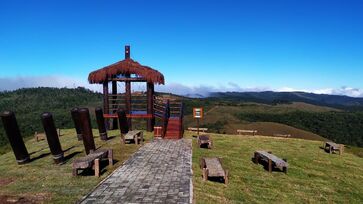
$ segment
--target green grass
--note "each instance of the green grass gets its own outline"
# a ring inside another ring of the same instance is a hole
[[[214,144],[214,148],[210,150],[206,149],[201,149],[197,147],[195,137],[193,140],[193,172],[194,194],[196,203],[363,203],[363,159],[346,151],[343,155],[325,153],[320,147],[324,143],[317,141],[313,141],[297,139],[287,139],[268,137],[260,137],[212,134]],[[228,185],[210,181],[204,182],[202,179],[202,174],[199,163],[201,157],[221,157],[225,168],[229,170],[230,174]],[[256,165],[251,160],[255,150],[269,150],[279,157],[288,159],[289,166],[287,175],[281,172],[268,173],[261,165]],[[190,133],[187,133],[188,137],[190,137]]]
[[[60,139],[63,151],[69,149],[65,152],[65,156],[75,154],[75,156],[62,165],[54,165],[52,159],[47,142],[44,140],[36,142],[33,138],[26,142],[28,152],[31,153],[31,158],[35,158],[40,157],[45,154],[46,156],[35,160],[25,165],[17,165],[12,151],[0,156],[1,165],[0,166],[0,181],[13,180],[13,182],[6,184],[0,184],[0,202],[4,202],[4,198],[9,196],[16,200],[21,198],[35,202],[58,203],[73,203],[85,195],[114,170],[122,164],[132,153],[136,152],[139,147],[133,144],[123,145],[120,140],[119,131],[109,131],[108,134],[115,137],[105,142],[100,140],[98,131],[94,130],[94,138],[96,143],[96,147],[107,148],[112,148],[114,152],[114,158],[117,162],[113,167],[107,166],[104,170],[99,178],[92,176],[81,176],[73,177],[71,165],[74,158],[78,158],[85,155],[82,141],[78,141],[74,130],[62,130]],[[147,141],[152,134],[145,133]]]

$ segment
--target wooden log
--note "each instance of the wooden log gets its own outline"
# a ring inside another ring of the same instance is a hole
[[[106,140],[108,139],[107,132],[105,125],[105,121],[103,116],[103,112],[101,108],[100,109],[99,107],[95,109],[96,120],[97,122],[98,127],[101,140],[107,141]],[[113,119],[117,121],[117,117],[116,119]]]
[[[109,96],[108,89],[108,81],[105,81],[103,84],[103,109],[105,114],[110,114],[109,105],[109,98],[108,94]],[[106,120],[107,127],[105,128],[109,129],[110,126],[109,121],[111,120],[107,119]]]
[[[112,93],[113,95],[117,95],[117,81],[112,81]],[[118,129],[118,123],[117,119],[112,119],[112,128],[113,130]],[[117,103],[114,101],[110,102],[112,103],[112,107],[115,108],[117,108],[117,105],[114,105]],[[116,110],[113,110],[112,113],[115,114],[116,114]],[[113,99],[116,99],[117,97],[118,96],[113,96]]]
[[[41,115],[41,119],[42,123],[47,139],[48,144],[51,152],[53,156],[53,159],[56,165],[57,164],[62,163],[64,160],[64,153],[63,153],[59,139],[56,128],[55,127],[53,117],[51,113],[46,112],[42,114]]]
[[[77,138],[79,141],[82,140],[82,134],[80,122],[79,115],[79,109],[77,108],[73,108],[71,111],[72,121],[73,119],[74,125],[76,130]]]
[[[147,114],[154,114],[154,84],[149,82],[147,84]],[[147,120],[147,130],[148,132],[152,132],[155,124],[155,117],[153,117],[148,119]]]
[[[90,118],[89,111],[87,108],[81,108],[79,111],[80,118],[81,124],[82,133],[83,141],[86,153],[87,154],[88,154],[96,149],[93,136]]]
[[[12,148],[18,164],[24,164],[30,162],[30,157],[28,152],[21,135],[14,112],[10,111],[4,111],[1,115],[1,117],[6,134],[8,138],[10,144]]]

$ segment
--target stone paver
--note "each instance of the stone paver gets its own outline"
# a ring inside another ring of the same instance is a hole
[[[79,203],[170,203],[192,203],[192,172],[191,168],[192,162],[191,157],[192,155],[191,140],[183,139],[178,140],[157,140],[146,144],[142,147],[120,167],[113,172],[110,176],[103,181],[89,194]]]

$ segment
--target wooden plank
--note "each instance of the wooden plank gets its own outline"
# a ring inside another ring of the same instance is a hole
[[[225,172],[218,158],[204,158],[206,166],[208,170],[208,176],[211,177],[225,177]]]
[[[282,159],[272,154],[265,151],[257,151],[255,152],[260,155],[258,156],[264,158],[262,159],[270,160],[279,168],[288,167],[288,163],[286,162]]]

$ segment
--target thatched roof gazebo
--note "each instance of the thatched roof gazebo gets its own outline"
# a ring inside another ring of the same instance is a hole
[[[130,58],[130,46],[125,46],[125,59],[110,65],[94,71],[89,74],[88,79],[89,83],[94,84],[103,84],[103,94],[104,118],[117,118],[116,110],[122,106],[126,110],[129,121],[129,125],[131,128],[131,118],[145,118],[148,120],[147,125],[147,130],[152,132],[155,121],[155,117],[153,113],[154,97],[154,84],[163,84],[165,83],[163,74],[158,71],[147,66],[142,65]],[[146,82],[147,86],[147,90],[146,99],[142,96],[138,98],[138,104],[132,104],[131,86],[131,82]],[[117,82],[125,82],[125,94],[117,94]],[[136,109],[131,105],[146,105],[146,111],[145,107]],[[112,82],[112,94],[109,94],[109,90],[108,86],[109,82]],[[113,126],[117,126],[117,122],[114,121]],[[139,102],[143,100],[143,103]]]

